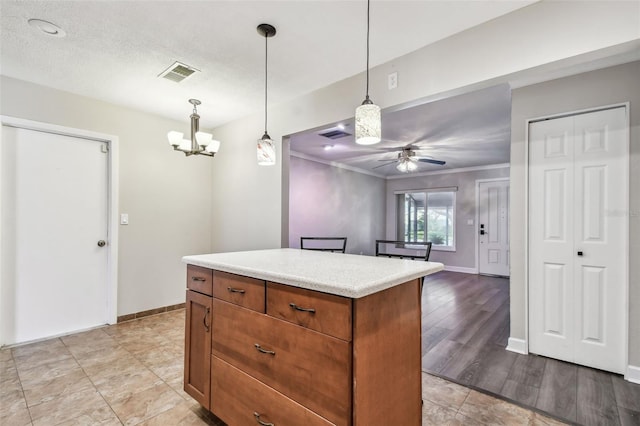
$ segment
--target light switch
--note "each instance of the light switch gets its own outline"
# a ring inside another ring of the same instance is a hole
[[[128,225],[129,223],[129,219],[128,214],[124,213],[122,215],[121,213],[120,224],[123,225]]]
[[[473,219],[468,219],[467,221],[467,225],[471,225],[471,227],[474,223]]]

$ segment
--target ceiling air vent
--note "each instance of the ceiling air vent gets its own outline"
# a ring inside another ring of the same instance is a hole
[[[199,70],[177,61],[165,70],[158,76],[175,82],[180,82],[184,80]]]
[[[344,131],[338,128],[333,128],[322,132],[323,133],[319,133],[319,135],[330,139],[338,139],[346,136],[350,136],[351,134]]]

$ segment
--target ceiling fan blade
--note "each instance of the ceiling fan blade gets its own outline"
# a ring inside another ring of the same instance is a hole
[[[434,164],[439,165],[444,165],[447,163],[444,161],[431,159],[425,158],[418,158],[417,161],[422,162]]]
[[[383,167],[397,162],[396,160],[390,160],[392,161],[386,160],[378,160],[381,161],[389,161],[385,164],[384,164],[371,168],[374,169],[375,169]]]

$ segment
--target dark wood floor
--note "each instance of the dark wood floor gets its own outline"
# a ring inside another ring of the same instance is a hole
[[[640,385],[625,381],[622,376],[535,355],[523,355],[505,350],[509,333],[509,279],[442,271],[426,278],[423,290],[423,320],[422,324],[423,370],[430,373],[469,387],[475,388],[544,412],[567,422],[585,425],[640,425]]]

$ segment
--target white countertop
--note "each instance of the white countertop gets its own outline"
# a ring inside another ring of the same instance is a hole
[[[295,249],[272,249],[262,250],[185,256],[181,259],[185,263],[308,289],[353,298],[360,298],[392,287],[399,284],[437,272],[445,268],[442,263],[347,254]]]

